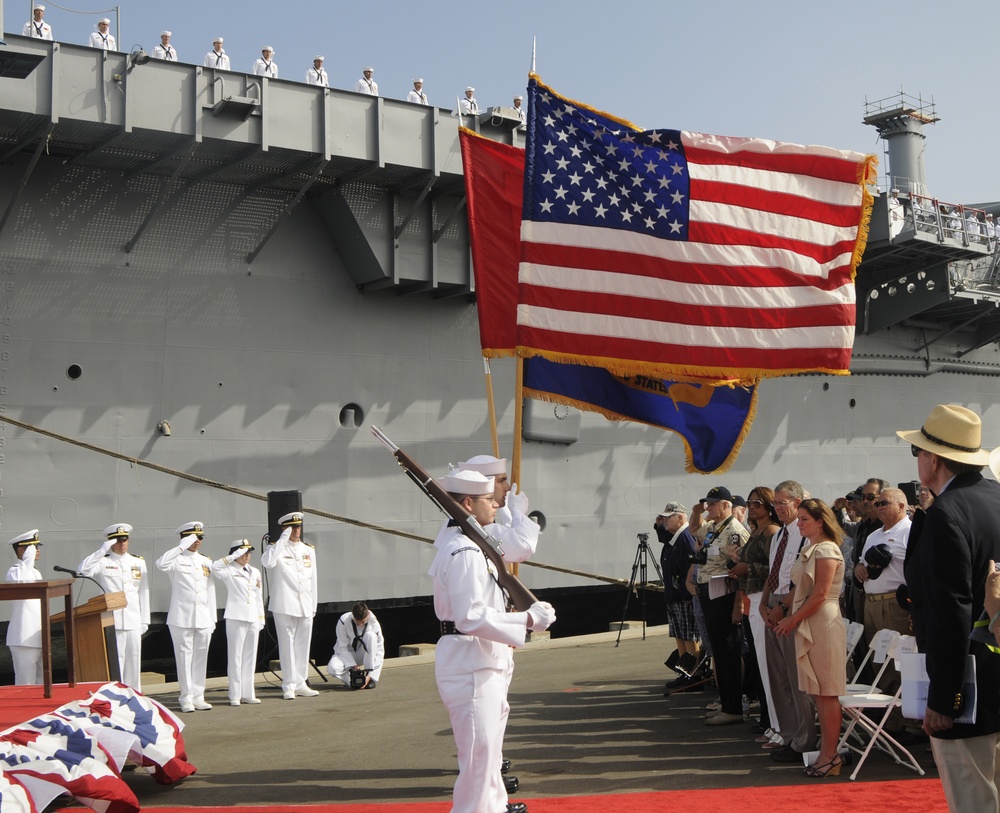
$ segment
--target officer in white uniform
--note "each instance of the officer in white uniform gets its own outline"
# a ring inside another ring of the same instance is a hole
[[[282,676],[283,699],[293,699],[297,696],[315,696],[319,693],[307,685],[312,627],[318,604],[318,574],[315,548],[301,540],[303,513],[293,512],[280,517],[279,524],[284,528],[276,543],[263,550],[262,566],[272,571],[269,599],[269,605],[274,617]]]
[[[384,660],[384,641],[380,625],[376,617],[363,602],[357,602],[351,611],[343,614],[338,621],[336,631],[336,640],[332,657],[327,666],[328,674],[342,681],[345,685],[352,686],[352,673],[360,668],[367,671],[364,685],[356,688],[375,689],[379,680]]]
[[[141,692],[141,637],[148,629],[150,622],[149,581],[146,563],[143,558],[128,552],[132,525],[116,523],[103,530],[106,539],[99,549],[84,559],[76,569],[83,575],[98,579],[107,592],[124,592],[127,602],[126,607],[114,611],[114,617],[119,665],[122,682]]]
[[[116,51],[116,41],[114,36],[109,33],[110,18],[102,18],[95,26],[95,31],[90,35],[88,43],[89,46],[109,51]]]
[[[178,61],[176,49],[170,43],[172,32],[168,30],[165,30],[160,33],[161,40],[160,44],[155,46],[153,50],[153,58],[171,61]]]
[[[212,560],[198,552],[204,536],[204,527],[201,522],[191,521],[176,529],[181,538],[179,544],[165,552],[156,562],[156,567],[169,575],[172,589],[167,621],[173,643],[178,676],[180,710],[185,713],[213,708],[204,698],[209,643],[217,621],[215,584],[211,574]]]
[[[479,115],[480,111],[478,105],[478,103],[474,97],[475,88],[470,86],[465,89],[465,97],[459,100],[459,111],[461,115]]]
[[[252,70],[253,74],[270,78],[277,78],[278,74],[278,65],[273,61],[274,49],[270,46],[263,46],[261,53],[263,55],[254,62]]]
[[[458,464],[459,471],[475,471],[494,479],[494,500],[498,505],[495,521],[485,529],[500,541],[504,561],[508,563],[527,561],[536,551],[540,529],[537,523],[527,516],[529,500],[523,491],[519,491],[516,483],[510,485],[507,470],[507,460],[490,455],[480,455]],[[501,750],[509,713],[509,706],[505,695],[499,735]],[[507,648],[506,680],[509,691],[514,669],[513,651]],[[507,776],[504,783],[510,788],[516,788],[520,784],[515,776]],[[509,762],[502,759],[505,771],[509,766]]]
[[[323,67],[324,60],[324,56],[320,55],[315,55],[313,62],[313,67],[306,70],[305,80],[307,84],[316,86],[329,87],[327,73]]]
[[[262,593],[261,571],[249,564],[251,552],[255,549],[246,538],[233,543],[227,556],[217,559],[212,565],[213,575],[225,584],[227,589],[227,600],[225,610],[228,658],[229,701],[231,706],[238,706],[242,703],[259,704],[260,700],[255,697],[254,681],[259,635],[264,626],[265,616]]]
[[[509,647],[523,646],[528,629],[545,630],[556,620],[552,606],[538,601],[525,612],[507,613],[505,596],[497,582],[498,575],[477,544],[466,537],[452,521],[443,526],[434,543],[438,551],[428,574],[433,578],[435,612],[443,627],[436,651],[435,674],[440,695],[448,711],[458,753],[459,775],[454,788],[452,813],[504,812],[508,796],[501,778],[500,728],[507,690],[506,672]],[[494,521],[497,505],[494,499],[494,479],[473,471],[458,471],[439,478],[438,483],[485,527]]]
[[[378,85],[373,79],[373,67],[367,65],[363,70],[363,77],[356,82],[355,91],[361,93],[373,96],[378,96]]]
[[[415,78],[413,81],[413,89],[410,90],[407,97],[408,102],[421,105],[428,105],[427,97],[423,90],[423,78]]]
[[[22,31],[22,35],[26,37],[37,38],[52,41],[53,37],[52,30],[48,23],[44,22],[43,18],[45,10],[45,5],[37,4],[32,7],[33,19],[25,24]]]
[[[10,618],[6,638],[6,642],[12,657],[16,685],[39,684],[43,683],[41,648],[41,608],[39,599],[10,601]],[[39,540],[39,531],[35,529],[18,536],[9,542],[18,561],[7,570],[6,582],[27,582],[44,580],[41,574],[34,566],[42,544]]]
[[[203,62],[204,66],[209,67],[226,70],[231,70],[230,59],[223,48],[223,37],[216,37],[213,41],[213,50],[210,50],[206,55]]]

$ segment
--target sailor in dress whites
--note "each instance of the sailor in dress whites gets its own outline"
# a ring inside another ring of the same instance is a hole
[[[459,100],[459,113],[462,115],[479,115],[480,111],[478,105],[478,103],[474,97],[475,88],[470,86],[465,89],[465,97]]]
[[[376,617],[363,602],[357,602],[351,611],[343,614],[338,621],[336,631],[336,640],[332,657],[327,666],[328,674],[353,688],[375,689],[379,680],[384,660],[384,641],[380,625]],[[364,686],[355,687],[352,684],[352,673],[360,668],[367,670]]]
[[[323,67],[324,56],[320,55],[315,55],[312,68],[307,69],[305,79],[307,84],[316,86],[329,87],[327,73]]]
[[[156,562],[157,568],[168,574],[171,582],[171,597],[167,620],[173,643],[178,676],[180,710],[185,713],[213,708],[204,698],[209,643],[217,621],[217,611],[215,585],[211,575],[212,560],[198,552],[204,536],[204,527],[201,522],[191,521],[176,529],[181,538],[179,544],[165,552]]]
[[[176,50],[170,43],[172,32],[168,30],[165,30],[160,33],[161,40],[160,44],[155,46],[153,50],[153,58],[171,61],[177,61],[177,54]]]
[[[42,684],[43,680],[42,667],[41,612],[40,600],[36,599],[11,601],[10,619],[5,640],[11,653],[16,685]],[[39,540],[39,531],[35,529],[17,536],[9,542],[18,561],[7,570],[6,582],[27,582],[44,580],[41,574],[34,566],[42,544]]]
[[[508,799],[501,774],[500,729],[506,698],[508,648],[524,645],[528,629],[543,631],[555,621],[555,610],[546,602],[535,602],[527,612],[506,612],[506,596],[500,588],[494,566],[452,520],[443,526],[434,543],[437,551],[428,575],[433,578],[434,610],[443,627],[436,651],[435,674],[440,695],[448,711],[458,753],[459,775],[454,788],[452,813],[499,813],[506,809]],[[497,505],[494,499],[494,479],[474,471],[457,471],[439,478],[437,482],[485,527],[494,521]]]
[[[529,501],[524,492],[518,489],[517,484],[510,485],[507,470],[507,460],[490,455],[479,455],[458,464],[458,471],[475,471],[494,479],[494,500],[498,505],[494,522],[485,529],[500,541],[502,557],[506,563],[517,563],[527,561],[536,551],[540,529],[537,523],[527,515]],[[505,694],[499,734],[499,746],[501,750],[501,760],[505,772],[511,764],[502,758],[502,745],[509,714],[509,705]],[[512,680],[514,669],[513,651],[508,648],[505,668],[508,691]],[[505,776],[504,781],[509,791],[520,786],[516,776]]]
[[[213,50],[210,50],[206,55],[203,62],[204,66],[209,67],[226,70],[231,70],[230,59],[223,48],[223,37],[216,37],[213,41]]]
[[[522,126],[524,126],[526,122],[526,117],[524,108],[522,107],[523,97],[519,95],[513,97],[513,108],[521,122]]]
[[[262,552],[262,566],[271,570],[273,581],[270,587],[269,606],[274,616],[282,678],[283,699],[293,699],[297,696],[315,696],[319,693],[308,686],[307,681],[312,628],[318,604],[318,577],[315,548],[301,540],[303,513],[293,512],[280,517],[279,522],[283,530],[277,541]]]
[[[95,30],[89,37],[88,46],[98,48],[107,51],[116,51],[116,41],[114,36],[109,33],[110,18],[103,18],[95,25]]]
[[[43,20],[45,9],[45,5],[37,4],[32,7],[33,19],[27,22],[24,26],[21,34],[26,37],[37,38],[45,40],[52,41],[53,37],[51,26]]]
[[[231,706],[238,706],[242,703],[259,705],[260,700],[255,697],[254,682],[259,634],[264,627],[265,615],[262,594],[262,581],[260,571],[249,564],[251,552],[255,549],[246,538],[233,543],[227,556],[217,559],[212,565],[213,575],[227,586],[227,599],[225,611],[228,658],[229,699]]]
[[[363,77],[356,82],[355,91],[361,93],[373,96],[378,96],[378,85],[373,79],[373,67],[367,65],[363,70]]]
[[[149,581],[146,563],[143,558],[128,552],[132,525],[116,523],[103,530],[106,538],[101,547],[82,561],[77,569],[81,574],[92,578],[97,577],[106,591],[125,593],[127,606],[113,611],[114,617],[119,667],[122,682],[141,692],[141,637],[148,629],[150,622]]]
[[[413,89],[408,92],[407,99],[408,102],[426,106],[428,103],[427,97],[423,90],[423,78],[415,78],[413,81]]]
[[[263,46],[261,53],[263,55],[254,62],[252,70],[253,74],[270,78],[277,78],[278,74],[278,65],[273,61],[274,49],[270,46]]]

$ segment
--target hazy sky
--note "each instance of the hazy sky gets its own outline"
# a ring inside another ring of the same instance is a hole
[[[162,28],[170,29],[182,61],[200,62],[216,34],[223,36],[235,69],[249,71],[262,45],[273,45],[281,78],[302,80],[314,54],[324,54],[332,86],[352,88],[365,64],[373,65],[382,96],[404,98],[415,76],[423,76],[430,103],[451,108],[466,85],[473,85],[481,108],[509,102],[526,85],[533,35],[537,37],[537,70],[544,81],[562,93],[647,128],[668,127],[737,136],[754,136],[878,153],[884,167],[882,146],[873,129],[862,124],[865,99],[878,100],[902,91],[935,102],[940,122],[927,128],[926,172],[930,193],[942,200],[966,203],[1000,200],[1000,172],[995,55],[1000,35],[1000,4],[994,0],[969,0],[959,5],[932,0],[839,0],[822,4],[800,0],[718,0],[714,2],[554,0],[372,2],[317,0],[283,4],[250,0],[121,0],[122,51],[138,43],[151,50]],[[99,15],[76,15],[48,3],[47,19],[59,40],[84,43]],[[5,31],[19,33],[29,14],[29,0],[5,0]],[[75,0],[59,4],[93,12],[111,0]]]

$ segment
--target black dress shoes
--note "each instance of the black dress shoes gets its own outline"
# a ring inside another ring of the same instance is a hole
[[[516,793],[519,788],[519,781],[516,776],[504,775],[502,777],[505,789],[508,794]]]
[[[772,750],[770,755],[771,759],[777,762],[790,764],[795,763],[802,764],[803,760],[803,755],[791,747],[791,745],[788,745]]]
[[[506,813],[527,813],[527,806],[523,803],[508,803],[506,807]]]
[[[511,761],[508,759],[502,759],[501,764],[501,773],[506,774],[510,769],[511,765]]]

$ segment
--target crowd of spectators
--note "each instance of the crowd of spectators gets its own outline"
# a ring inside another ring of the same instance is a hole
[[[23,26],[22,35],[50,41],[54,39],[52,27],[44,19],[45,5],[35,4],[32,8],[32,18]],[[223,70],[234,70],[233,62],[224,47],[224,37],[216,36],[201,61],[202,66]],[[273,47],[266,45],[261,48],[261,55],[250,64],[248,73],[273,79],[278,78],[279,74]],[[109,33],[110,19],[102,18],[96,23],[87,45],[108,51],[118,51],[115,37]],[[312,58],[312,66],[304,70],[304,83],[330,88],[328,72],[324,69],[325,56],[317,55]],[[181,61],[176,48],[171,42],[173,33],[164,29],[160,34],[160,43],[153,48],[152,58],[168,61]],[[479,115],[481,111],[472,87],[466,87],[464,94],[456,93],[455,115]],[[380,95],[372,66],[364,66],[361,77],[355,81],[352,89],[358,93],[374,96]],[[409,103],[429,105],[423,78],[413,78],[413,88],[401,96]],[[521,106],[523,98],[517,94],[510,105],[523,124],[526,116]]]

